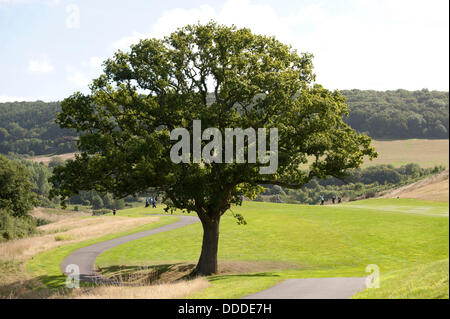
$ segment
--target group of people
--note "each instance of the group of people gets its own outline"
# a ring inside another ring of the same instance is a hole
[[[332,200],[332,204],[335,204],[337,199],[337,203],[341,203],[342,201],[341,197],[339,196],[333,195],[331,199]],[[320,196],[320,201],[321,201],[320,205],[324,205],[325,201],[325,199],[323,195]]]
[[[157,204],[158,198],[157,196],[148,198],[146,196],[145,203],[145,207],[147,207],[151,205],[152,205],[153,209],[154,207],[155,209]]]

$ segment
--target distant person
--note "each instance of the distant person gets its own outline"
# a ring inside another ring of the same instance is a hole
[[[320,196],[321,204],[319,205],[324,205],[324,203],[325,199],[324,199],[323,195]]]
[[[338,204],[342,202],[341,196],[340,198],[338,195],[337,200],[338,198]]]
[[[148,207],[149,205],[149,201],[147,197],[146,196],[145,203],[145,207]]]
[[[152,207],[155,208],[156,208],[157,198],[158,197],[155,197],[152,202]]]
[[[332,204],[335,204],[336,197],[334,194],[332,197]]]
[[[114,207],[113,212],[113,216],[117,215],[116,214],[116,209]]]

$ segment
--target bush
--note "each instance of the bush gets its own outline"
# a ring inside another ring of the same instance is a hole
[[[79,207],[77,205],[75,206],[74,207],[74,211],[79,211]]]
[[[37,223],[35,219],[29,216],[19,217],[15,217],[11,215],[7,210],[0,209],[0,241],[16,239],[25,237],[36,232],[36,225]]]
[[[50,223],[52,222],[46,219],[40,218],[35,218],[36,224],[36,226],[40,226],[49,224]]]
[[[125,207],[125,203],[124,199],[115,199],[113,205],[115,206],[111,208],[114,208],[118,210],[123,209]]]
[[[55,241],[68,241],[73,239],[73,237],[69,235],[57,235],[54,237]]]
[[[97,209],[103,208],[104,204],[103,201],[99,195],[95,195],[92,199],[91,203],[94,210],[99,210]]]
[[[93,212],[93,216],[99,216],[110,213],[112,211],[108,209],[100,209],[98,210],[94,210]]]

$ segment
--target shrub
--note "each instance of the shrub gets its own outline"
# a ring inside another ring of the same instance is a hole
[[[91,203],[94,210],[97,210],[103,207],[104,205],[103,201],[99,195],[95,195],[92,199]]]
[[[79,211],[79,207],[77,205],[75,206],[74,207],[74,211]]]
[[[16,239],[25,237],[36,232],[36,220],[29,216],[20,217],[16,217],[12,216],[9,212],[3,209],[0,209],[0,241]]]
[[[43,218],[35,218],[36,224],[36,226],[40,226],[49,224],[50,223],[52,222],[48,220]]]
[[[112,211],[108,209],[100,209],[98,210],[94,210],[93,212],[93,216],[99,216],[110,213]]]
[[[64,235],[60,234],[62,235],[57,235],[54,237],[55,241],[68,241],[73,239],[73,237],[69,235]]]

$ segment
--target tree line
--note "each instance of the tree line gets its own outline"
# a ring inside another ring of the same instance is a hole
[[[395,167],[391,165],[377,165],[361,168],[351,169],[347,171],[347,177],[342,179],[331,177],[324,179],[315,179],[304,185],[301,189],[295,190],[288,189],[275,185],[262,185],[266,190],[257,197],[256,201],[269,201],[276,202],[278,198],[281,202],[314,205],[319,204],[321,195],[327,201],[334,197],[340,197],[347,201],[374,197],[378,193],[412,183],[427,176],[438,173],[444,170],[445,166],[437,166],[430,168],[421,168],[417,163],[411,163],[399,167]]]
[[[350,90],[340,92],[346,96],[347,103],[350,109],[349,117],[344,120],[353,128],[359,132],[363,132],[375,139],[398,139],[417,138],[444,139],[449,138],[449,92],[430,91],[424,88],[423,90],[413,91],[402,90],[379,92],[381,91],[361,90]]]
[[[35,102],[14,102],[0,103],[0,153],[6,154],[11,153],[34,155],[40,155],[54,153],[63,153],[72,152],[76,150],[75,140],[76,136],[74,132],[67,129],[62,129],[55,123],[56,113],[60,111],[61,107],[59,102],[47,102],[37,101]]]
[[[429,91],[425,89],[418,91],[397,90],[393,91],[349,90],[340,91],[345,97],[350,108],[349,117],[344,119],[351,127],[376,139],[436,138],[449,138],[449,92]],[[62,129],[55,123],[56,113],[61,111],[60,102],[37,102],[14,102],[0,103],[0,153],[6,154],[11,152],[20,154],[39,155],[54,153],[64,153],[76,151],[76,133],[68,129]]]

